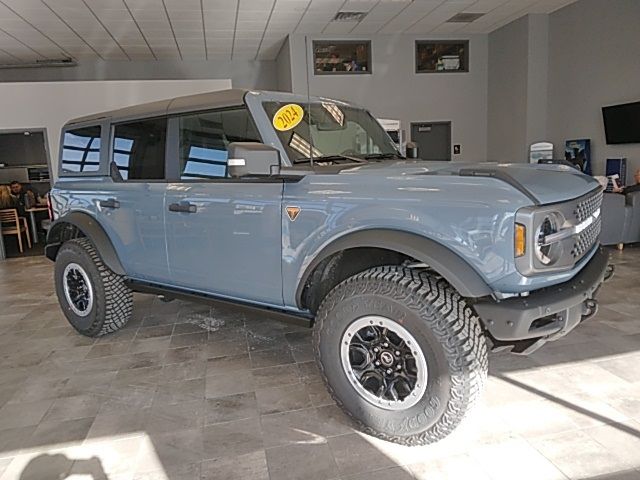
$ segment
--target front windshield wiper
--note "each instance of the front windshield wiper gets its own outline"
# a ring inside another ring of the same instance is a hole
[[[396,153],[374,153],[372,154],[364,155],[364,159],[368,160],[387,159],[405,159],[407,158]]]
[[[349,160],[358,163],[364,163],[365,161],[364,159],[342,154],[337,154],[335,155],[324,155],[316,157],[312,157],[314,162],[329,162],[339,160]],[[297,160],[296,163],[300,163],[310,161],[312,158],[307,157],[303,158]]]

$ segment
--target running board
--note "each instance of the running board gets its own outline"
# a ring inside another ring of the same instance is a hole
[[[311,327],[313,323],[313,316],[308,312],[294,313],[290,311],[267,306],[260,306],[249,302],[221,297],[216,295],[191,291],[174,287],[168,287],[138,280],[127,279],[125,282],[128,287],[136,292],[162,296],[166,299],[181,299],[188,300],[215,305],[223,305],[239,307],[245,309],[255,312],[269,312],[272,319],[287,323],[307,327]]]

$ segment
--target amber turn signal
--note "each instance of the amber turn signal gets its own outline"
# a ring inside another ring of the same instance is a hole
[[[526,228],[524,225],[516,223],[515,226],[515,257],[521,257],[525,255],[526,249]]]

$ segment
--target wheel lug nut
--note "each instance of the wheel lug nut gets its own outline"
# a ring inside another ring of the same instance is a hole
[[[396,370],[401,370],[402,367],[399,363],[396,368],[398,369]]]
[[[380,361],[376,361],[375,364],[376,366],[380,366]]]
[[[392,370],[391,369],[387,369],[386,373],[389,374],[393,373],[392,372]]]
[[[387,348],[388,347],[388,343],[386,341],[384,344],[383,342],[383,347]]]
[[[377,347],[374,347],[373,350],[376,354],[379,350]]]
[[[395,351],[395,355],[398,356],[400,356],[400,351]]]

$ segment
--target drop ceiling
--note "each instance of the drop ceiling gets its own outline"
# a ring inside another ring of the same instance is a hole
[[[271,60],[276,57],[286,36],[291,33],[304,34],[356,35],[363,38],[375,34],[423,34],[427,35],[488,33],[528,13],[550,13],[576,0],[23,0],[0,0],[0,64],[26,63],[68,57],[79,61],[110,60],[137,61],[241,59]],[[360,22],[333,22],[333,18],[339,11],[368,13]],[[472,23],[447,23],[448,19],[459,13],[485,13]]]

